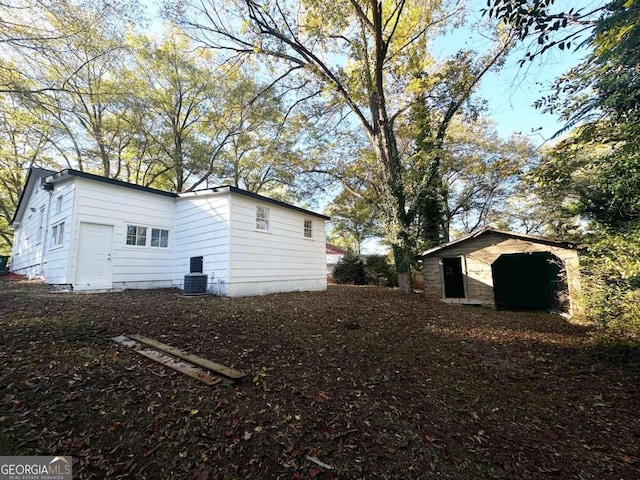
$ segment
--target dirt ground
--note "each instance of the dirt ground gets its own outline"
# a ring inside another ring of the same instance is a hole
[[[57,293],[42,284],[3,276],[0,283],[0,455],[73,455],[74,478],[192,479],[410,479],[414,478],[473,479],[640,479],[640,365],[636,348],[602,349],[590,328],[544,313],[502,312],[476,307],[450,306],[376,287],[331,287],[325,292],[280,294],[250,298],[184,297],[176,290],[129,291],[100,294]],[[208,386],[148,360],[109,340],[112,336],[139,333],[245,372],[247,376],[234,385]]]

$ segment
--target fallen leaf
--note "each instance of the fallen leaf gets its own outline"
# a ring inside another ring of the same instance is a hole
[[[247,441],[251,439],[252,435],[252,433],[245,431],[243,436],[243,440]]]
[[[308,473],[311,478],[315,478],[317,475],[321,473],[321,470],[317,468],[310,468]]]
[[[318,403],[322,403],[326,400],[330,398],[325,392],[321,391],[317,394],[316,398],[316,402]]]
[[[549,428],[548,428],[544,430],[544,434],[549,438],[554,441],[559,439],[559,435],[551,429]]]

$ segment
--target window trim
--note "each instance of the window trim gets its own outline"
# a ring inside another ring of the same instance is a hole
[[[125,245],[132,247],[143,247],[147,246],[147,237],[148,239],[147,231],[149,227],[141,225],[126,224],[126,232]],[[131,228],[135,228],[135,232],[132,237],[130,233]],[[139,234],[139,229],[144,229],[144,235]],[[139,240],[144,237],[144,243],[139,243]],[[134,243],[129,243],[130,238],[134,238]]]
[[[51,249],[63,247],[64,241],[65,221],[61,221],[52,226],[51,237]]]
[[[59,215],[62,211],[63,199],[63,195],[59,195],[56,199],[56,209],[55,213]]]
[[[259,205],[256,205],[255,224],[255,230],[262,232],[270,232],[271,230],[270,212],[270,208]],[[261,222],[264,222],[264,226],[267,228],[260,228]],[[265,213],[266,211],[266,216],[262,217],[261,218],[260,213]]]
[[[308,218],[304,218],[303,221],[303,235],[305,239],[313,239],[313,220]],[[307,229],[307,224],[309,225]]]
[[[140,248],[167,250],[171,247],[170,241],[171,233],[171,229],[165,226],[161,226],[143,225],[131,223],[125,223],[125,248],[142,249]],[[159,245],[152,245],[154,232],[167,232],[163,235],[166,239],[166,245],[162,246],[162,240],[163,234],[159,233]],[[144,243],[140,243],[142,236],[140,233],[140,229],[144,229]],[[135,237],[129,233],[131,228],[136,228]],[[128,243],[131,238],[135,238],[135,243]]]
[[[151,227],[151,233],[149,243],[149,247],[156,248],[169,248],[169,230],[167,229],[157,228]],[[159,236],[158,237],[158,245],[153,245],[154,239],[154,232],[158,232]],[[162,232],[166,233],[165,243],[166,244],[162,245]]]

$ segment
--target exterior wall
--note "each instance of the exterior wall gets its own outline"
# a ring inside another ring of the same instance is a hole
[[[14,240],[11,257],[11,271],[26,276],[31,279],[36,278],[43,278],[45,274],[46,262],[45,258],[47,239],[47,217],[49,213],[51,196],[49,191],[45,190],[41,187],[39,179],[34,179],[37,183],[27,201],[24,216],[21,223],[14,231]]]
[[[184,289],[184,275],[190,272],[190,257],[203,256],[203,273],[208,274],[209,292],[219,295],[228,295],[229,273],[229,193],[219,193],[192,194],[177,199],[174,242],[173,247],[174,255],[172,284],[179,288]]]
[[[332,277],[333,275],[334,270],[338,262],[343,258],[344,254],[326,254],[326,259],[327,273],[328,277]]]
[[[81,222],[114,226],[113,280],[113,288],[155,288],[170,287],[172,283],[172,246],[175,239],[174,219],[175,203],[174,198],[103,183],[82,178],[75,178],[76,190],[76,213],[72,234],[73,244],[69,267],[71,283],[75,283],[75,276],[79,243],[79,231]],[[169,230],[168,248],[144,246],[131,246],[126,244],[127,224]]]
[[[567,278],[571,300],[571,315],[576,316],[582,315],[582,309],[579,302],[580,285],[579,280],[579,264],[577,251],[524,239],[510,238],[496,233],[488,233],[475,238],[470,239],[437,252],[423,259],[423,272],[425,284],[424,291],[427,296],[439,298],[444,298],[442,265],[441,259],[447,257],[462,257],[466,297],[465,299],[448,299],[444,300],[454,303],[479,303],[484,305],[495,306],[491,265],[502,254],[537,252],[548,252],[553,254],[564,262],[567,273]]]
[[[203,270],[209,277],[209,293],[228,296],[255,295],[276,292],[311,290],[325,290],[327,270],[323,219],[300,211],[228,191],[204,191],[175,197],[147,192],[77,175],[58,176],[52,191],[40,188],[40,178],[34,178],[23,201],[21,224],[16,224],[11,267],[12,271],[33,278],[43,278],[47,283],[72,287],[77,290],[136,288],[184,287],[184,274],[189,273],[190,257],[200,256],[204,259]],[[127,225],[147,227],[147,246],[127,245]],[[268,208],[270,212],[270,232],[256,230],[256,204]],[[169,231],[168,247],[151,247],[149,242],[153,228]],[[64,231],[61,244],[52,241],[54,225],[59,229],[63,221]],[[304,220],[312,220],[312,238],[304,238]],[[102,263],[110,266],[94,274],[86,265],[95,266],[95,273]],[[113,232],[113,239],[107,240],[106,232]],[[80,236],[81,230],[85,235],[85,243]]]
[[[46,279],[47,283],[59,285],[65,285],[70,283],[69,274],[69,253],[73,240],[71,233],[73,229],[73,211],[75,200],[75,184],[71,182],[56,185],[51,195],[50,210],[47,223],[48,227],[46,254]],[[62,245],[54,245],[52,236],[54,226],[58,226],[64,221],[64,232]],[[60,199],[60,209],[58,212],[58,199]]]
[[[320,218],[236,194],[231,194],[230,265],[229,286],[228,295],[235,296],[256,295],[279,292],[294,291],[313,291],[326,290],[326,248],[324,234],[324,220]],[[268,208],[270,213],[270,228],[268,232],[256,230],[256,205]],[[304,238],[304,219],[313,220],[312,238]]]

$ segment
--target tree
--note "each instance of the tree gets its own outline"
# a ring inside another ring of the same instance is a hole
[[[138,38],[135,48],[137,56],[134,71],[130,76],[139,83],[140,92],[133,100],[138,103],[137,110],[143,112],[141,129],[147,142],[148,163],[152,163],[157,167],[153,178],[166,177],[171,183],[172,191],[181,192],[196,189],[212,178],[217,158],[232,134],[232,129],[226,126],[224,110],[225,95],[228,85],[224,70],[217,71],[213,69],[212,60],[206,52],[194,50],[188,38],[178,29],[169,26],[165,38],[156,44],[144,37]]]
[[[245,0],[228,7],[202,3],[192,11],[178,11],[181,23],[208,46],[227,51],[244,58],[256,55],[269,58],[283,68],[275,77],[280,80],[300,79],[300,98],[320,97],[329,108],[338,105],[348,108],[368,139],[375,154],[376,196],[377,212],[393,250],[401,291],[411,293],[410,269],[415,249],[411,235],[411,229],[429,184],[429,171],[424,171],[422,177],[410,187],[406,177],[406,153],[399,150],[396,134],[398,119],[419,101],[430,102],[432,98],[440,100],[441,115],[433,130],[428,150],[436,156],[451,120],[468,100],[481,77],[504,56],[510,43],[504,38],[487,57],[463,51],[437,68],[428,50],[429,41],[443,31],[446,22],[463,13],[461,9],[449,11],[440,3],[402,0],[383,2],[372,0],[331,1],[313,0],[299,4],[282,0],[262,4],[252,0]]]
[[[21,108],[19,103],[9,98],[3,98],[0,104],[0,254],[10,253],[13,235],[8,226],[17,207],[20,193],[25,181],[24,172],[31,166],[47,167],[52,163],[51,158],[47,155],[49,144],[49,136],[38,120],[32,113]]]
[[[348,245],[347,249],[358,255],[361,254],[362,243],[367,239],[381,236],[379,223],[376,221],[375,214],[370,203],[348,191],[344,191],[336,197],[327,209],[327,214],[331,216],[331,220],[333,227],[331,234],[334,237],[342,238],[343,242],[337,242]]]
[[[44,20],[51,32],[56,32],[57,36],[48,40],[46,46],[33,45],[33,51],[23,51],[20,60],[24,73],[32,78],[29,84],[23,84],[24,90],[13,93],[26,107],[35,110],[38,116],[51,126],[51,140],[61,158],[60,163],[82,170],[88,169],[110,177],[118,177],[120,168],[121,123],[120,118],[124,86],[119,82],[122,65],[125,61],[126,47],[123,34],[129,29],[127,4],[121,4],[114,7],[108,4],[76,4],[61,2],[45,11],[46,16]]]
[[[506,140],[501,139],[496,132],[494,124],[489,120],[481,118],[474,122],[464,123],[457,122],[453,125],[444,145],[445,153],[442,161],[441,170],[444,211],[444,241],[449,241],[451,230],[467,233],[505,217],[505,208],[509,198],[514,194],[519,184],[521,175],[533,164],[535,150],[527,138],[515,135]]]

